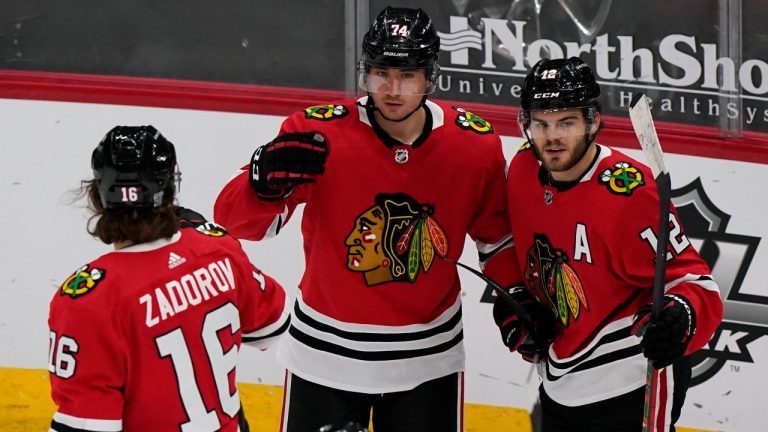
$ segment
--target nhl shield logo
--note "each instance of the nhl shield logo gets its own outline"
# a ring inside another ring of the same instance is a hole
[[[732,216],[716,206],[707,194],[700,177],[690,183],[671,192],[671,198],[684,227],[687,236],[710,267],[713,275],[719,286],[724,305],[723,319],[708,345],[693,354],[691,358],[692,375],[691,386],[696,386],[710,379],[724,367],[727,362],[748,363],[756,362],[750,352],[752,342],[768,335],[768,293],[764,287],[757,289],[745,285],[747,274],[762,238],[749,235],[733,233],[727,229]]]
[[[552,205],[554,195],[551,189],[545,188],[544,197],[544,201],[546,205]]]
[[[408,149],[396,149],[395,152],[394,159],[397,163],[402,164],[408,162],[409,156]]]

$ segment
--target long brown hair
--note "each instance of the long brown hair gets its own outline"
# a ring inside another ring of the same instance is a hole
[[[175,194],[175,188],[172,181],[163,193],[163,205],[156,207],[143,207],[104,209],[96,183],[94,179],[81,181],[81,193],[87,197],[88,207],[93,213],[88,221],[87,228],[88,233],[98,238],[106,244],[128,241],[132,244],[146,243],[163,238],[169,238],[178,231],[179,227],[174,204]]]

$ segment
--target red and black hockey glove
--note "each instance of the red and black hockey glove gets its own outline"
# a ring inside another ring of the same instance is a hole
[[[691,308],[689,302],[684,298],[678,295],[664,295],[663,300],[663,305],[657,321],[652,323],[651,305],[643,305],[635,315],[632,333],[642,338],[641,347],[645,357],[652,361],[653,367],[657,369],[665,368],[684,355],[688,345],[695,331],[696,323],[695,311]]]
[[[518,351],[526,360],[531,361],[546,354],[549,346],[559,331],[559,327],[556,320],[550,311],[535,298],[526,287],[517,285],[505,289],[511,298],[527,311],[530,317],[530,322],[526,323],[521,318],[501,295],[496,298],[493,309],[494,320],[499,328],[503,343],[512,351]]]
[[[180,224],[180,228],[196,228],[201,225],[205,224],[207,222],[206,218],[199,213],[195,211],[178,205],[175,209],[177,215],[177,219]]]
[[[303,133],[287,133],[278,136],[269,143],[260,147],[254,152],[250,164],[250,183],[260,199],[267,201],[275,201],[280,200],[288,196],[295,185],[314,182],[316,177],[324,173],[324,167],[328,153],[328,147],[325,137],[317,132],[307,132]]]

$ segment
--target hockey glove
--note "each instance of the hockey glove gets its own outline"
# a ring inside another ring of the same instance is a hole
[[[201,225],[207,222],[206,218],[197,212],[193,210],[178,206],[177,205],[176,210],[177,218],[180,224],[180,228],[196,228]]]
[[[558,332],[559,328],[553,314],[534,297],[525,286],[513,286],[506,289],[510,296],[522,307],[527,311],[531,319],[531,323],[526,325],[504,298],[500,295],[495,299],[493,311],[494,320],[499,328],[503,343],[512,351],[519,351],[527,361],[531,361],[538,356],[545,354]]]
[[[260,199],[267,201],[278,201],[288,196],[296,184],[315,182],[316,177],[324,173],[324,166],[328,153],[328,146],[325,138],[319,132],[307,132],[305,133],[288,133],[277,136],[273,141],[260,147],[254,152],[250,164],[250,183]]]
[[[662,308],[656,323],[652,322],[651,305],[643,305],[635,315],[632,333],[642,338],[641,347],[645,357],[652,361],[653,367],[657,369],[665,368],[684,355],[687,347],[695,331],[696,323],[695,312],[690,306],[686,299],[677,295],[665,295],[663,299]]]

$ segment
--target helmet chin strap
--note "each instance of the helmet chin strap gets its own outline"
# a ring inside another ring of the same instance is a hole
[[[421,108],[423,107],[427,99],[427,95],[425,94],[422,99],[419,105],[407,115],[400,119],[391,119],[385,116],[382,111],[377,108],[371,96],[370,92],[368,92],[368,100],[367,105],[374,111],[378,111],[383,118],[388,121],[397,123],[402,122],[406,120],[415,113]]]

